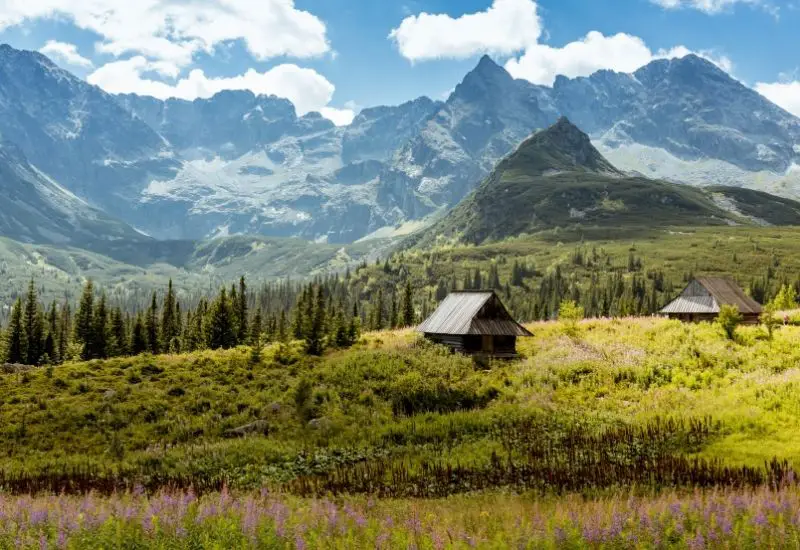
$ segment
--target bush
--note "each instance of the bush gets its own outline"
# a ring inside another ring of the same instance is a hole
[[[743,318],[737,307],[732,305],[724,305],[720,308],[720,312],[717,321],[725,333],[726,337],[731,340],[734,339],[736,330],[738,326],[742,322]]]
[[[560,304],[559,311],[559,320],[563,322],[565,327],[565,332],[570,336],[575,336],[578,331],[577,323],[584,318],[585,313],[584,308],[580,306],[574,301],[564,301]]]

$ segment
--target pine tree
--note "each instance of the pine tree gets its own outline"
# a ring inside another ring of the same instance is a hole
[[[278,342],[283,343],[287,342],[287,338],[286,317],[285,310],[281,309],[279,319],[277,323],[277,336]]]
[[[263,330],[263,321],[261,308],[257,309],[252,322],[249,328],[250,329],[249,340],[250,345],[257,345],[261,341]]]
[[[57,348],[58,326],[58,314],[55,302],[52,302],[46,318],[46,334],[43,347],[43,356],[46,356],[48,364],[57,364],[61,363]]]
[[[29,365],[39,365],[43,353],[44,323],[38,299],[34,281],[30,280],[23,317],[23,324],[25,335],[26,346],[25,351],[25,363]]]
[[[160,344],[161,349],[165,350],[169,350],[173,339],[179,335],[178,324],[178,316],[176,308],[176,301],[172,279],[170,279],[168,285],[168,289],[163,302],[160,332],[161,339]]]
[[[112,345],[109,354],[112,356],[126,356],[130,354],[130,345],[124,317],[121,309],[117,307],[112,310],[110,325],[111,324]]]
[[[158,308],[156,292],[155,291],[152,295],[151,304],[147,311],[145,319],[145,330],[148,347],[148,351],[155,355],[160,353],[160,333],[158,317]]]
[[[207,332],[209,340],[208,342],[210,349],[228,349],[235,346],[237,336],[235,328],[233,324],[234,318],[233,310],[225,288],[223,288],[218,297],[212,305],[207,316]]]
[[[392,293],[391,304],[390,317],[389,324],[392,329],[396,329],[399,324],[399,317],[398,304],[395,291]]]
[[[413,292],[411,282],[407,281],[405,286],[403,300],[402,317],[403,315],[402,322],[404,327],[412,327],[415,323],[414,315]]]
[[[72,358],[67,357],[70,343],[70,336],[72,332],[71,324],[72,320],[71,309],[68,302],[65,302],[61,309],[60,316],[60,321],[58,325],[57,343],[58,355],[58,362],[64,362]]]
[[[240,279],[239,284],[238,301],[234,304],[237,310],[238,332],[238,344],[246,344],[250,335],[249,331],[248,320],[247,288],[244,275]]]
[[[312,318],[309,332],[306,339],[306,350],[309,355],[321,356],[324,351],[325,345],[324,338],[325,330],[326,306],[324,293],[322,288],[318,287],[316,293]]]
[[[25,353],[26,347],[24,326],[23,325],[23,305],[22,300],[18,298],[13,307],[9,326],[7,330],[7,340],[5,361],[14,364],[21,364],[26,360]]]
[[[147,340],[147,332],[142,314],[141,313],[136,316],[132,332],[131,343],[131,353],[133,356],[142,354],[149,350],[149,344]]]
[[[94,312],[93,327],[94,339],[91,357],[102,359],[109,357],[109,338],[110,334],[109,330],[107,302],[105,293],[102,293]]]
[[[377,298],[374,306],[374,310],[373,314],[374,316],[372,328],[374,330],[380,330],[384,328],[384,317],[383,290],[379,289],[377,294]]]
[[[81,357],[85,360],[91,358],[94,343],[93,342],[94,336],[93,331],[94,325],[93,321],[94,315],[94,290],[93,283],[90,279],[85,285],[77,313],[75,323],[75,340],[82,345]]]

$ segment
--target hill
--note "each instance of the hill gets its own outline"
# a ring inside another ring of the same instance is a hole
[[[476,244],[489,240],[498,240],[555,228],[602,228],[630,230],[670,226],[692,226],[736,224],[800,225],[800,203],[762,193],[720,186],[704,189],[627,175],[616,168],[593,146],[590,138],[563,116],[554,126],[533,134],[497,166],[478,188],[441,220],[420,235],[411,238],[410,242],[428,246],[438,242],[457,241]]]
[[[398,496],[434,496],[521,483],[539,489],[546,478],[568,490],[612,488],[618,481],[651,483],[669,463],[669,487],[677,483],[680,457],[695,456],[758,468],[771,457],[798,457],[799,418],[786,408],[800,379],[796,366],[800,327],[781,328],[770,342],[761,327],[740,328],[736,341],[728,341],[719,327],[653,319],[627,319],[611,321],[586,321],[573,330],[559,323],[530,324],[534,336],[519,343],[524,359],[477,370],[471,360],[416,341],[409,331],[371,333],[352,349],[313,358],[271,345],[255,355],[249,348],[169,356],[150,356],[67,364],[53,368],[4,368],[0,373],[0,438],[5,450],[0,460],[0,476],[8,480],[21,473],[41,484],[66,468],[79,467],[98,476],[79,483],[98,483],[107,475],[154,485],[172,480],[193,480],[197,489],[217,486],[223,479],[233,487],[281,486],[299,494],[342,490],[368,492]],[[505,479],[503,461],[493,462],[492,453],[505,458],[509,451],[520,466],[530,459],[547,461],[547,475]],[[420,469],[435,464],[458,464],[463,468],[441,486],[435,469],[415,488]],[[604,474],[588,479],[576,455],[608,465]],[[640,470],[617,467],[649,461],[644,478],[627,479]],[[407,474],[384,477],[387,466]],[[716,481],[721,487],[735,478],[725,477]],[[532,447],[549,455],[528,455]],[[614,453],[605,454],[603,444],[613,446]],[[689,463],[682,475],[694,475]],[[714,478],[713,465],[703,474]]]

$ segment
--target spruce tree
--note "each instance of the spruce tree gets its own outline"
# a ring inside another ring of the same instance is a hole
[[[117,307],[112,310],[111,321],[112,348],[109,355],[116,356],[127,356],[130,352],[130,343],[124,317],[121,309]]]
[[[44,322],[38,299],[34,281],[31,279],[27,292],[23,317],[23,323],[26,343],[25,354],[25,363],[29,365],[38,365],[43,354]]]
[[[209,347],[212,349],[226,349],[234,347],[236,343],[237,334],[233,323],[234,319],[234,313],[226,289],[223,288],[218,297],[212,305],[207,316],[207,332],[209,339]]]
[[[398,304],[396,295],[396,291],[392,293],[391,304],[390,317],[389,324],[392,329],[396,329],[399,324],[399,317]]]
[[[152,295],[151,304],[147,311],[145,319],[145,328],[148,347],[148,351],[154,355],[160,353],[160,333],[158,317],[158,308],[156,292],[155,291]]]
[[[7,340],[5,361],[14,364],[22,364],[26,359],[25,352],[26,348],[25,333],[23,323],[23,304],[21,298],[18,298],[13,307],[10,320],[9,326],[7,330]]]
[[[161,349],[165,350],[169,350],[173,339],[179,335],[176,302],[172,279],[170,279],[168,285],[168,289],[163,302],[161,324],[160,330],[161,334]]]
[[[85,285],[77,313],[75,323],[75,340],[81,344],[82,348],[81,357],[88,360],[91,356],[93,347],[94,309],[94,290],[93,283],[90,279]]]
[[[239,344],[246,344],[250,335],[249,328],[247,297],[247,288],[244,275],[242,276],[239,282],[238,301],[234,304],[237,310],[238,333],[237,338]]]
[[[402,322],[404,327],[412,327],[415,323],[414,315],[413,292],[411,282],[407,281],[405,286],[403,299],[402,316]]]
[[[147,339],[147,331],[145,327],[145,322],[141,313],[136,316],[133,327],[131,341],[131,354],[135,356],[142,354],[149,350],[149,345]]]
[[[109,321],[106,296],[103,292],[94,312],[93,327],[94,339],[91,354],[91,358],[106,359],[109,355],[109,338],[110,334],[109,327]]]
[[[257,309],[252,322],[249,328],[250,329],[249,340],[250,345],[257,345],[261,341],[263,329],[263,321],[261,308]]]
[[[326,316],[326,306],[324,294],[322,287],[318,287],[315,295],[314,306],[310,328],[306,340],[306,350],[309,355],[321,356],[324,351],[325,345],[324,339]]]
[[[72,331],[72,320],[71,309],[68,301],[65,301],[61,309],[57,337],[58,361],[61,363],[73,358],[67,356],[70,343],[70,338]]]

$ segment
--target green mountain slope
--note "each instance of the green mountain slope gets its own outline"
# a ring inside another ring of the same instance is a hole
[[[432,227],[411,239],[411,244],[428,245],[445,242],[481,243],[556,228],[629,229],[673,226],[744,225],[800,225],[800,203],[762,193],[727,187],[697,188],[626,175],[618,170],[595,149],[588,136],[563,117],[552,127],[534,134],[520,145],[516,151],[501,161],[475,191]]]

